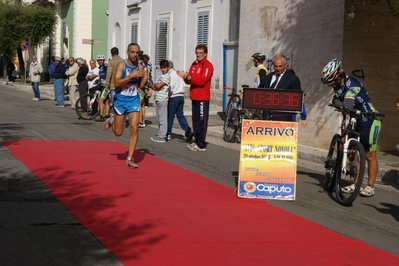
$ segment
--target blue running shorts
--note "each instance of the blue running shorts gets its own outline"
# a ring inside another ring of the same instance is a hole
[[[140,99],[139,95],[132,97],[127,98],[129,99],[124,99],[123,97],[118,99],[118,97],[119,96],[115,95],[114,102],[114,109],[117,114],[120,115],[128,114],[132,112],[139,112],[140,100]]]

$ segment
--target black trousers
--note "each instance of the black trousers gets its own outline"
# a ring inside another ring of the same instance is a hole
[[[192,100],[192,121],[194,133],[195,142],[199,148],[206,148],[206,138],[209,116],[209,101],[200,101]]]

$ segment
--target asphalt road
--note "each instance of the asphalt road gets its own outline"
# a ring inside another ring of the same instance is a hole
[[[32,175],[26,167],[12,156],[4,146],[0,145],[0,254],[1,265],[120,265],[119,261],[79,223],[77,219],[66,210],[37,178]],[[376,195],[371,198],[358,197],[351,207],[339,206],[329,194],[324,193],[321,185],[324,178],[322,164],[299,160],[297,176],[297,198],[295,202],[277,201],[267,200],[268,203],[315,222],[351,238],[359,240],[399,256],[399,194],[398,187],[380,184],[376,189]],[[126,145],[128,141],[128,131],[118,138],[113,135],[111,131],[104,131],[100,122],[78,120],[74,111],[68,108],[56,108],[52,99],[48,97],[38,102],[31,101],[33,94],[14,89],[10,86],[0,85],[1,92],[0,141],[25,139],[58,140],[116,140]],[[219,116],[215,115],[210,118],[209,123],[211,130],[207,139],[209,143],[207,153],[190,152],[186,149],[181,130],[176,127],[172,141],[164,144],[154,143],[150,139],[156,132],[155,118],[147,118],[153,122],[151,126],[141,129],[137,148],[165,160],[188,169],[231,188],[233,197],[238,174],[239,152],[239,145],[222,141],[219,128],[224,123]]]

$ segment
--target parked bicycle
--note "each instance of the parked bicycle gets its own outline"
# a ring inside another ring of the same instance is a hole
[[[99,99],[101,92],[99,89],[99,85],[97,85],[90,89],[90,92],[78,98],[75,105],[75,110],[79,118],[86,120],[91,120],[96,118],[99,114],[98,105],[97,100]]]
[[[241,98],[240,93],[237,93],[237,88],[232,88],[232,93],[227,96],[229,96],[229,100],[226,107],[225,114],[225,119],[223,129],[224,133],[223,136],[223,140],[227,142],[240,142],[241,138],[241,131],[242,123],[243,119],[248,119],[259,120],[263,118],[259,110],[249,109],[242,109]],[[242,88],[248,87],[247,85],[243,85]]]
[[[360,134],[361,132],[358,126],[358,122],[365,117],[373,119],[377,119],[386,115],[380,113],[370,112],[362,112],[358,110],[346,108],[344,105],[336,105],[330,104],[329,106],[336,108],[336,110],[342,114],[341,133],[333,136],[325,163],[325,167],[326,171],[325,176],[324,191],[331,192],[335,189],[335,193],[338,203],[345,206],[351,205],[358,195],[364,178],[365,168],[365,151],[360,141]],[[342,188],[352,184],[356,185],[353,193],[346,193]]]

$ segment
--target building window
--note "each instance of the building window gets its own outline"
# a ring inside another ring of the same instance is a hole
[[[159,65],[160,60],[165,59],[167,59],[168,47],[168,20],[162,19],[164,20],[157,20],[156,23],[156,31],[155,60],[154,64],[155,62],[154,80],[158,80],[157,79],[161,74],[161,73]]]
[[[203,12],[199,12],[198,15],[198,25],[197,40],[197,44],[203,44],[208,45],[208,41],[209,25],[209,11],[205,11]]]
[[[137,22],[133,22],[131,25],[131,43],[138,43],[138,24]]]

